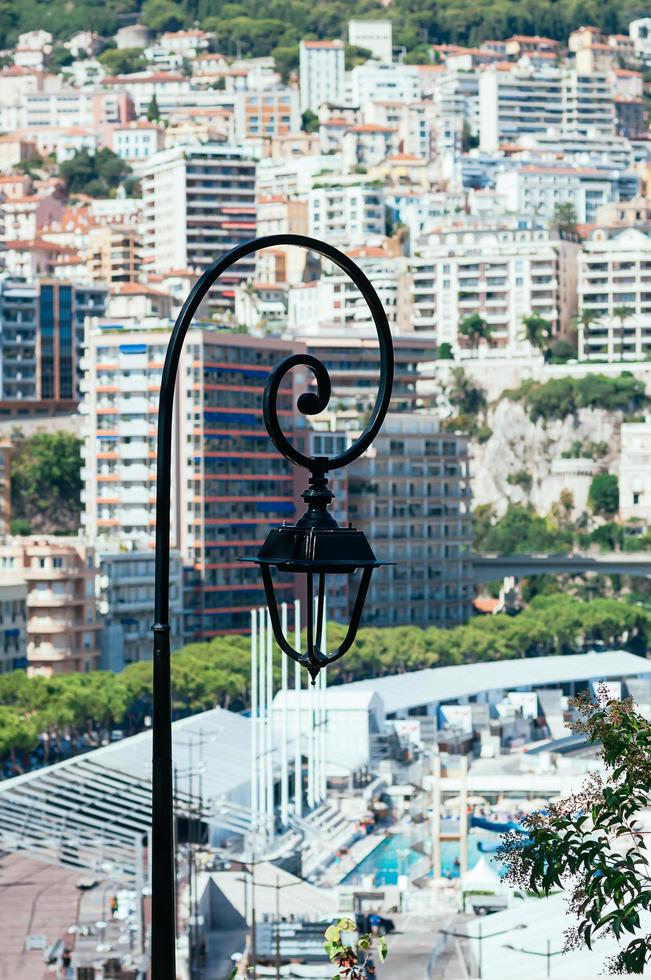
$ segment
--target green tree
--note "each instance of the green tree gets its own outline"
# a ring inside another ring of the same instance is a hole
[[[502,518],[496,519],[490,511],[480,510],[474,525],[474,544],[477,551],[511,554],[538,552],[568,552],[572,545],[572,532],[567,528],[562,528],[554,524],[548,519],[537,515],[532,507],[510,504]]]
[[[605,473],[594,477],[591,482],[588,495],[588,502],[593,512],[602,515],[613,515],[619,510],[619,492],[617,475]]]
[[[319,132],[319,119],[318,115],[308,108],[302,113],[301,122],[301,127],[304,132],[309,133]]]
[[[619,332],[620,354],[623,354],[624,336],[624,327],[626,322],[635,312],[634,310],[624,305],[618,305],[613,308],[612,315],[618,320],[619,326]]]
[[[579,711],[579,719],[569,726],[595,747],[606,768],[605,778],[593,773],[578,793],[549,805],[546,811],[525,818],[526,836],[509,833],[499,855],[506,866],[510,883],[545,896],[558,889],[566,890],[575,924],[566,934],[566,949],[582,945],[591,948],[595,940],[612,934],[620,943],[620,951],[605,964],[607,974],[641,974],[651,959],[651,933],[646,932],[639,917],[651,907],[651,883],[648,850],[639,814],[651,806],[651,725],[634,707],[631,700],[610,700],[604,688],[595,702],[584,694],[570,703]]]
[[[458,331],[460,335],[468,339],[470,346],[477,346],[482,339],[490,342],[492,331],[490,326],[487,321],[476,313],[463,317],[459,324]]]
[[[450,401],[460,414],[474,416],[485,411],[487,404],[486,394],[483,388],[469,377],[461,367],[452,368],[447,394]]]
[[[528,343],[533,347],[541,350],[545,349],[552,333],[552,325],[550,321],[544,318],[539,314],[534,312],[524,317],[522,321],[524,329],[524,336]]]
[[[568,233],[576,233],[577,229],[577,217],[575,208],[573,204],[569,202],[561,203],[556,206],[552,220],[552,224],[558,227],[560,231]]]
[[[156,122],[160,121],[160,112],[156,95],[154,92],[150,101],[147,111],[147,120],[151,122]]]
[[[69,194],[82,193],[95,197],[103,197],[114,196],[117,189],[132,172],[128,164],[108,148],[103,148],[92,154],[86,149],[79,151],[70,159],[63,162],[60,167],[60,173]]]
[[[566,338],[561,337],[554,341],[550,347],[550,361],[554,364],[563,364],[577,357],[577,351],[576,347],[571,341]]]
[[[81,505],[80,499],[81,485],[81,441],[75,436],[67,432],[36,433],[25,439],[19,439],[14,442],[10,465],[11,508],[13,520],[23,519],[34,532],[74,532],[79,528]]]
[[[48,70],[57,75],[62,68],[70,66],[74,60],[70,51],[61,45],[54,47],[47,60]]]
[[[141,21],[158,33],[169,31],[176,31],[183,27],[188,15],[181,4],[174,3],[170,0],[145,0],[141,12]]]
[[[437,359],[442,360],[454,360],[454,354],[452,346],[449,342],[445,341],[439,345],[437,349],[436,354]]]
[[[106,48],[97,58],[110,75],[116,76],[130,74],[143,70],[147,66],[141,49],[137,48],[125,48],[121,49],[113,48]]]
[[[372,52],[369,50],[360,46],[345,44],[345,67],[348,72],[353,68],[364,63],[373,58]]]

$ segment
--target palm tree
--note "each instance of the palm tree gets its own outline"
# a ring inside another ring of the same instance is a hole
[[[474,313],[466,316],[461,320],[458,329],[459,334],[467,338],[471,346],[478,347],[479,341],[484,340],[490,342],[492,330],[490,324],[478,314]]]
[[[522,322],[524,329],[524,337],[532,347],[536,348],[542,351],[546,347],[546,342],[550,340],[552,332],[552,325],[550,321],[544,318],[534,311],[523,318]]]
[[[634,315],[634,310],[624,305],[618,305],[612,309],[612,315],[619,321],[620,333],[620,360],[623,354],[624,338],[623,332],[625,321]]]

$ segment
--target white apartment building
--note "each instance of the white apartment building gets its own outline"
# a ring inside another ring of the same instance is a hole
[[[520,137],[516,143],[522,148],[522,159],[536,158],[551,163],[557,163],[561,159],[567,164],[590,167],[598,169],[611,167],[623,171],[632,167],[635,161],[634,147],[626,137],[600,134],[587,134],[553,131],[548,133],[532,135],[526,134]]]
[[[345,87],[345,46],[342,40],[324,41],[302,41],[300,42],[299,69],[300,105],[302,112],[309,108],[316,113],[321,105],[328,102],[339,103],[344,101]]]
[[[551,128],[561,129],[563,117],[563,98],[560,72],[556,69],[534,71],[530,68],[515,65],[511,68],[490,66],[481,71],[479,78],[480,147],[483,151],[496,152],[503,143],[514,143],[520,135],[527,133],[544,133]]]
[[[521,64],[506,69],[504,65],[490,66],[481,71],[479,85],[480,129],[480,146],[483,151],[494,152],[504,144],[512,144],[525,134],[544,135],[550,130],[588,136],[592,134],[614,136],[616,132],[616,117],[612,85],[606,75],[582,75],[575,71],[566,71],[555,68],[537,69]]]
[[[391,62],[393,46],[392,33],[392,22],[388,20],[362,20],[354,19],[348,22],[348,43],[355,46],[369,50],[374,58],[383,62]]]
[[[616,118],[613,82],[607,74],[581,74],[575,70],[563,74],[562,94],[563,98],[563,130],[585,135],[592,134],[600,134],[613,137],[616,133]]]
[[[355,66],[350,73],[350,103],[362,107],[369,102],[415,102],[421,100],[421,89],[419,72],[416,66],[370,60],[363,64]]]
[[[23,126],[28,129],[39,127],[66,128],[75,126],[90,127],[94,124],[93,105],[93,93],[72,89],[63,89],[59,91],[47,91],[30,93],[25,96],[23,102]]]
[[[319,280],[293,285],[288,293],[287,329],[291,334],[306,336],[321,324],[339,327],[346,332],[350,329],[368,335],[374,331],[372,318],[366,302],[356,286],[342,271],[328,262]],[[381,301],[394,334],[406,333],[410,328],[412,284],[405,257],[388,255],[381,247],[348,249],[349,255],[365,273],[372,283]]]
[[[143,257],[153,271],[161,273],[181,269],[203,270],[239,243],[255,236],[255,161],[248,159],[236,148],[219,144],[205,143],[165,150],[146,160],[138,169],[142,179],[144,215]],[[253,256],[239,262],[211,291],[211,302],[218,307],[231,307],[233,284],[251,277],[254,272],[255,260]]]
[[[651,418],[647,417],[643,422],[622,423],[620,432],[621,442],[618,477],[619,483],[619,515],[622,521],[635,520],[651,525]]]
[[[100,635],[100,668],[117,672],[129,664],[143,660],[150,660],[152,656],[152,611],[154,607],[154,571],[155,557],[153,551],[121,551],[117,549],[104,551],[96,556],[97,567],[96,590],[97,607],[102,619],[102,631]],[[183,644],[182,606],[183,600],[183,568],[178,552],[170,555],[170,625],[173,650]]]
[[[325,173],[340,174],[343,166],[341,154],[320,154],[304,156],[294,156],[284,159],[267,158],[259,161],[256,176],[256,187],[258,196],[282,195],[286,197],[306,198],[315,181],[322,182]]]
[[[381,184],[360,182],[346,185],[338,181],[323,186],[315,187],[309,192],[309,225],[310,235],[332,243],[357,244],[365,244],[369,238],[385,236],[385,202],[384,189]]]
[[[81,413],[85,417],[82,478],[84,485],[82,492],[82,525],[89,540],[97,544],[98,553],[112,549],[112,535],[119,531],[121,539],[137,549],[151,546],[154,522],[156,437],[155,421],[158,409],[160,379],[168,338],[165,327],[170,321],[161,321],[158,332],[141,331],[137,334],[107,333],[93,329],[87,331],[86,349],[82,363],[84,374]],[[181,530],[178,526],[178,501],[172,513],[172,542],[180,548]],[[179,405],[185,418],[185,385],[180,385],[178,393]],[[187,509],[188,501],[184,494],[183,503]]]
[[[576,258],[579,246],[558,236],[557,232],[543,228],[490,228],[484,225],[463,231],[442,231],[432,234],[412,262],[414,285],[413,329],[433,338],[440,344],[446,342],[456,347],[468,344],[457,332],[461,321],[468,315],[479,314],[491,328],[491,346],[516,350],[526,346],[523,336],[522,318],[534,312],[551,322],[553,334],[568,328],[576,307]]]
[[[145,120],[134,120],[112,128],[110,138],[111,148],[116,155],[130,162],[147,159],[162,150],[164,141],[164,130],[161,125]]]
[[[631,173],[623,180],[618,171],[576,166],[523,164],[519,167],[505,170],[497,175],[495,189],[504,199],[508,211],[515,212],[530,217],[551,219],[558,205],[569,203],[573,205],[579,224],[595,223],[598,210],[606,204],[628,198],[634,195],[639,186],[639,178]]]
[[[579,310],[583,316],[579,323],[579,357],[615,360],[624,357],[635,359],[645,359],[651,350],[651,236],[636,228],[628,228],[610,237],[605,230],[596,230],[590,239],[584,241],[578,256],[578,290]]]
[[[643,17],[630,22],[629,27],[629,33],[632,40],[633,40],[636,54],[645,61],[651,61],[651,17]]]

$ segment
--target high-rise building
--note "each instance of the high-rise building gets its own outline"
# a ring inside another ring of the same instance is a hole
[[[214,143],[181,146],[155,154],[138,168],[142,178],[144,209],[143,259],[157,273],[189,268],[199,273],[237,245],[254,237],[256,232],[255,203],[255,186],[256,164],[236,148]],[[212,306],[232,309],[235,285],[254,276],[255,255],[241,260],[214,286],[209,298]]]
[[[351,329],[343,331],[340,327],[329,335],[324,329],[314,334],[306,332],[296,338],[307,347],[309,352],[325,364],[331,377],[333,392],[332,401],[361,413],[368,411],[375,399],[379,377],[379,354],[377,337],[368,328],[355,337]],[[434,365],[437,344],[434,340],[413,333],[393,338],[394,356],[394,379],[390,409],[397,413],[412,413],[418,408],[429,407],[435,379]]]
[[[467,439],[461,435],[441,431],[438,417],[429,413],[390,413],[372,447],[349,467],[346,475],[331,482],[335,495],[333,510],[339,523],[349,521],[367,534],[378,560],[395,563],[379,568],[373,573],[363,615],[363,626],[405,625],[450,627],[466,621],[472,612],[473,584],[471,501]],[[311,438],[312,451],[331,455],[343,451],[360,434],[349,414],[319,422]],[[329,616],[347,623],[356,594],[357,580],[341,576],[333,581],[328,597]]]
[[[345,91],[345,46],[342,40],[307,41],[302,39],[300,46],[299,82],[301,111],[310,110],[317,112],[323,103],[340,103],[344,101]]]
[[[616,121],[613,86],[605,74],[583,74],[577,71],[564,71],[558,68],[537,69],[519,64],[507,66],[501,64],[487,68],[480,73],[479,91],[480,121],[480,145],[483,151],[495,152],[501,145],[515,142],[521,135],[544,134],[550,129],[571,134],[615,136]]]
[[[98,285],[88,286],[69,283],[59,280],[23,281],[3,275],[0,280],[0,401],[7,403],[16,402],[46,403],[51,407],[74,407],[79,398],[80,362],[82,355],[85,323],[87,318],[100,316],[104,313],[107,295],[106,287]]]
[[[348,481],[348,515],[353,524],[366,532],[379,559],[396,563],[378,570],[372,578],[365,613],[367,625],[383,626],[403,624],[448,627],[463,623],[470,617],[473,594],[471,495],[466,436],[441,431],[436,417],[430,414],[390,414],[370,450],[351,466]]]
[[[262,393],[270,370],[301,345],[279,340],[236,335],[196,327],[189,331],[181,358],[177,390],[171,538],[185,565],[184,630],[185,638],[206,638],[228,632],[245,632],[250,626],[250,607],[265,603],[257,567],[237,561],[240,556],[254,555],[271,525],[295,518],[295,469],[276,452],[267,435],[262,420]],[[85,359],[85,396],[82,410],[86,416],[83,479],[84,525],[87,536],[103,552],[119,540],[137,550],[150,550],[154,542],[156,430],[160,382],[170,324],[161,324],[159,329],[129,331],[112,329],[99,330],[89,334]],[[291,382],[279,395],[279,415],[291,441],[295,419]],[[293,598],[293,581],[280,583],[280,593]]]
[[[507,67],[501,64],[496,67],[490,66],[481,72],[479,82],[480,148],[491,153],[498,150],[502,144],[515,142],[520,135],[544,133],[551,128],[560,129],[563,118],[563,98],[560,72],[554,68],[537,72],[517,65]]]

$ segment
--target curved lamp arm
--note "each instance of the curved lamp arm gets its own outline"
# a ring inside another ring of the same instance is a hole
[[[309,355],[298,355],[283,362],[271,375],[265,394],[265,425],[280,452],[293,462],[307,467],[313,474],[346,465],[367,449],[377,433],[388,408],[393,380],[393,349],[388,321],[375,289],[362,271],[348,256],[328,244],[303,235],[279,234],[258,238],[238,245],[205,271],[190,292],[177,318],[168,346],[162,375],[159,401],[155,553],[155,611],[153,655],[152,802],[153,852],[151,856],[152,884],[151,967],[155,980],[175,980],[175,865],[172,760],[172,736],[169,592],[172,426],[174,413],[174,396],[179,363],[186,335],[199,306],[211,287],[221,275],[240,259],[265,248],[292,245],[311,250],[330,260],[349,275],[366,299],[378,333],[382,371],[377,400],[366,428],[355,444],[336,458],[314,460],[302,455],[288,443],[281,431],[274,403],[281,381],[291,366],[305,365],[316,375],[318,392],[306,392],[299,398],[298,409],[306,414],[314,414],[324,408],[329,396],[330,381],[325,366]],[[344,654],[354,639],[354,631],[348,644],[345,640],[332,660]],[[359,589],[365,593],[368,583],[363,576]],[[283,646],[284,651],[294,659],[296,652]],[[283,631],[274,629],[278,641]]]

